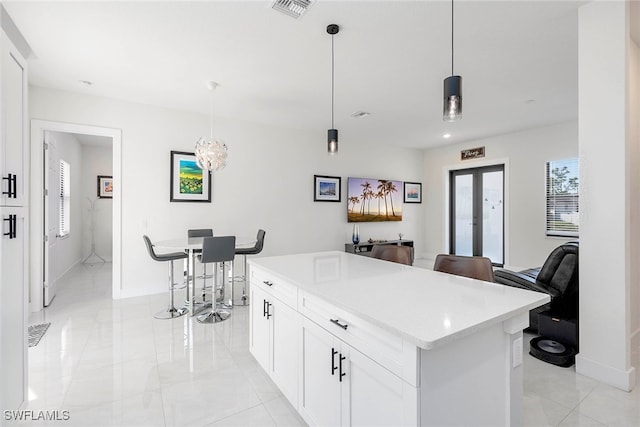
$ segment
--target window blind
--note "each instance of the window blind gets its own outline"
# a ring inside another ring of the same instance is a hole
[[[579,162],[578,158],[570,158],[572,159],[557,160],[546,162],[546,235],[553,236],[578,237],[579,233]]]

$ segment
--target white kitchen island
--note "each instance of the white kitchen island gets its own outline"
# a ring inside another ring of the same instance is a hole
[[[523,349],[522,330],[527,327],[529,310],[550,301],[547,295],[341,252],[316,253],[258,258],[249,261],[251,286],[250,351],[291,403],[309,424],[326,426],[421,425],[497,426],[522,424],[522,365]]]

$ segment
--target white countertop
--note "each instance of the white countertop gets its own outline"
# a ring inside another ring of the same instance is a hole
[[[399,334],[421,348],[430,349],[471,333],[479,328],[486,327],[527,312],[550,301],[549,295],[501,285],[370,258],[358,255],[335,251],[256,258],[251,258],[248,262],[298,287],[303,291],[319,297],[380,327]]]

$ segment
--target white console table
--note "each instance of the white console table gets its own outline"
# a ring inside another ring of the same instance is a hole
[[[520,425],[522,412],[522,329],[528,327],[528,311],[549,301],[548,295],[340,252],[316,253],[258,258],[249,261],[251,286],[250,351],[295,408],[310,425],[334,426],[367,425],[452,425],[479,426]]]

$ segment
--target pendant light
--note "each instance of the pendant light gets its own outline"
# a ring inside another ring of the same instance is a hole
[[[333,36],[339,32],[339,26],[335,24],[329,24],[326,29],[327,33],[331,35],[331,129],[328,130],[327,149],[329,155],[335,155],[338,151],[338,130],[334,128],[334,38]]]
[[[453,122],[461,119],[462,111],[462,85],[461,76],[457,75],[454,75],[454,9],[453,0],[451,0],[451,75],[444,80],[444,95],[443,118],[444,121]]]
[[[227,145],[220,139],[213,137],[213,92],[219,84],[210,80],[206,85],[211,92],[210,121],[210,138],[200,137],[195,144],[195,153],[197,165],[203,170],[207,170],[211,173],[222,170],[226,166],[227,158]]]

